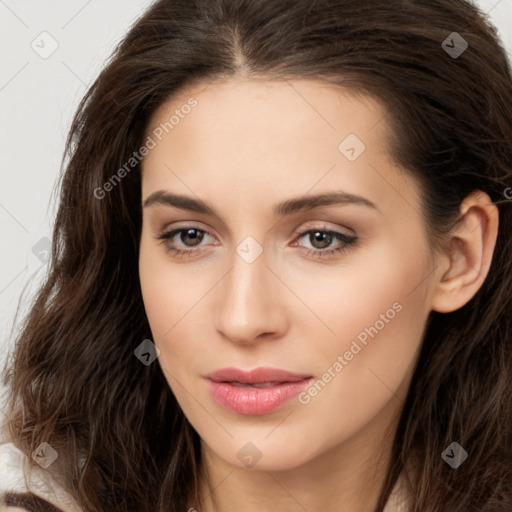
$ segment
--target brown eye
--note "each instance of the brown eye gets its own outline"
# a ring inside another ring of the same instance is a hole
[[[210,236],[206,231],[193,226],[183,227],[166,232],[162,232],[159,236],[155,237],[164,243],[167,252],[172,253],[174,257],[182,258],[186,256],[191,258],[201,252],[201,247],[205,235]]]
[[[197,245],[201,242],[204,237],[204,232],[194,228],[189,229],[180,230],[180,239],[185,245],[189,246],[193,246]],[[189,241],[191,242],[189,245]]]
[[[329,232],[316,231],[316,230],[309,233],[309,240],[312,244],[315,249],[323,249],[327,247],[331,244],[333,237]]]
[[[310,248],[306,245],[299,244],[302,249],[306,251],[308,256],[319,257],[326,257],[338,255],[340,254],[358,241],[358,236],[351,236],[325,228],[314,228],[301,232],[297,234],[298,239],[304,238],[308,241],[312,248]],[[331,243],[338,241],[339,243],[333,247],[331,247]]]

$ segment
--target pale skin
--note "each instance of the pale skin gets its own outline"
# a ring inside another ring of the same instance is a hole
[[[390,445],[418,356],[424,327],[431,311],[446,313],[459,309],[473,297],[487,276],[497,237],[498,211],[486,194],[477,190],[460,205],[463,218],[440,250],[430,247],[420,206],[420,188],[415,178],[392,161],[387,142],[389,133],[382,106],[376,101],[314,80],[275,81],[235,78],[183,89],[155,113],[148,126],[147,136],[193,96],[199,102],[144,158],[142,180],[142,202],[159,190],[200,199],[212,207],[219,216],[158,204],[144,207],[139,268],[144,302],[162,370],[183,411],[202,439],[203,460],[215,490],[210,494],[203,482],[206,505],[199,512],[255,512],[278,511],[373,512],[390,458]],[[397,302],[403,307],[306,405],[295,399],[270,414],[248,417],[223,408],[210,395],[203,375],[223,367],[251,368],[270,366],[321,378],[364,329],[374,325]],[[285,200],[341,190],[370,200],[376,207],[353,203],[324,206],[279,217],[271,209]],[[325,232],[324,228],[359,239],[343,251],[321,259],[313,254],[345,245],[335,237],[323,244],[311,235],[296,235],[308,229]],[[355,134],[367,148],[351,162],[338,146],[350,134]],[[250,264],[237,253],[237,246],[251,236],[263,252]],[[262,456],[251,469],[236,454],[250,441]],[[166,245],[192,252],[181,259],[166,250]],[[203,237],[196,246],[186,235],[194,227]],[[157,240],[160,233],[185,228],[171,239]],[[191,499],[189,506],[199,508]]]

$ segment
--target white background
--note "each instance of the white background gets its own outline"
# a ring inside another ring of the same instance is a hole
[[[121,40],[128,28],[152,2],[148,0],[42,0],[30,1],[0,0],[0,233],[2,244],[0,255],[0,363],[4,362],[7,352],[12,346],[15,331],[13,327],[15,311],[21,298],[21,318],[47,267],[32,251],[33,247],[44,237],[51,238],[51,225],[56,209],[54,190],[59,172],[65,139],[74,112],[80,99],[101,69],[117,42]],[[475,1],[498,28],[510,55],[512,56],[512,0],[479,0]],[[38,43],[42,50],[51,48],[51,40],[40,35],[46,31],[59,43],[56,51],[46,59],[41,58],[31,46]]]

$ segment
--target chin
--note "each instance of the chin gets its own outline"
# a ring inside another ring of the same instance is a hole
[[[215,449],[209,448],[226,463],[237,468],[252,471],[286,471],[298,468],[316,457],[319,453],[311,451],[311,443],[302,442],[298,444],[292,445],[285,439],[277,439],[273,441],[266,439],[256,439],[253,441],[242,441],[239,439],[251,439],[246,436],[240,437],[238,437],[227,445],[219,446],[213,445]]]

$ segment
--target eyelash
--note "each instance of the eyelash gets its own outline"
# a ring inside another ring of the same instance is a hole
[[[325,250],[317,249],[306,249],[306,255],[318,258],[330,257],[342,253],[358,241],[358,237],[346,235],[342,233],[328,229],[326,226],[310,228],[304,231],[293,233],[297,238],[301,238],[306,235],[319,232],[332,236],[344,244],[338,248]],[[190,258],[193,253],[199,252],[201,249],[182,250],[169,246],[167,241],[171,239],[176,235],[192,229],[202,233],[208,232],[195,226],[185,226],[169,231],[165,231],[159,234],[155,239],[162,241],[167,251],[173,254],[174,257],[183,258],[188,253]]]

